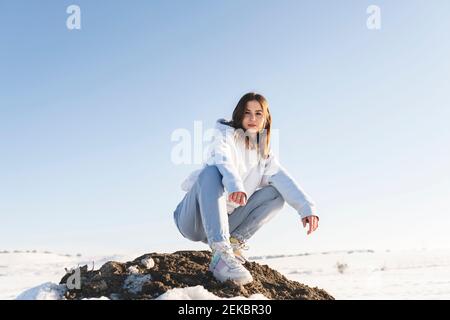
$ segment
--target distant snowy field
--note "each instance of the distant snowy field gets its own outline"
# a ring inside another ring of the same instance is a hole
[[[435,250],[376,251],[366,250],[307,253],[293,256],[267,257],[254,257],[257,263],[266,264],[285,275],[288,279],[295,280],[310,286],[324,289],[337,299],[450,299],[450,250]],[[61,288],[57,284],[65,273],[65,268],[87,265],[96,269],[107,261],[114,260],[123,262],[132,260],[143,253],[137,253],[122,255],[100,256],[89,256],[65,255],[47,252],[0,252],[0,299],[61,299]],[[172,290],[162,295],[159,299],[213,299],[218,298],[200,286],[189,288]],[[262,295],[253,295],[251,299],[263,299]]]
[[[359,251],[346,251],[317,253],[301,256],[255,260],[259,263],[266,264],[285,275],[288,279],[297,281],[313,287],[323,288],[337,299],[450,299],[450,250],[436,250],[374,251],[369,250]]]

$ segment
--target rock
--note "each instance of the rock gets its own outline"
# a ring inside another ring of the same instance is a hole
[[[140,271],[138,267],[134,265],[131,266],[127,268],[128,273],[133,274],[140,274]]]
[[[149,269],[153,268],[155,264],[153,259],[150,257],[146,258],[145,258],[141,260],[141,264],[146,268]]]
[[[101,274],[104,275],[120,274],[124,272],[125,268],[123,264],[118,262],[112,261],[105,263],[100,269]]]
[[[105,296],[115,300],[122,299],[135,299],[139,300],[154,299],[171,289],[188,287],[200,285],[210,292],[220,297],[250,296],[259,293],[270,299],[330,300],[335,299],[325,291],[318,288],[312,288],[298,282],[289,280],[278,272],[265,265],[261,265],[255,262],[248,262],[244,265],[251,273],[254,279],[252,283],[242,286],[229,281],[222,283],[216,280],[208,269],[211,256],[211,251],[179,251],[171,254],[152,253],[141,256],[130,262],[122,263],[111,261],[106,263],[98,270],[88,270],[87,266],[81,267],[81,290],[68,290],[64,296],[68,299],[98,298]],[[60,283],[65,284],[68,276],[66,275]]]

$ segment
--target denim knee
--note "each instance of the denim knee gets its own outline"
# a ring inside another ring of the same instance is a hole
[[[217,184],[223,191],[224,187],[222,181],[222,175],[216,165],[206,165],[208,166],[204,167],[197,180],[199,184],[203,185],[204,182],[209,183],[213,182],[217,182]]]
[[[272,203],[273,207],[278,209],[283,207],[285,201],[281,194],[274,186],[270,185],[263,187],[260,192],[263,192],[265,198]]]
[[[263,192],[265,197],[269,199],[269,198],[273,199],[282,197],[282,196],[278,190],[272,185],[266,185],[268,186],[264,186],[261,190],[261,192]]]

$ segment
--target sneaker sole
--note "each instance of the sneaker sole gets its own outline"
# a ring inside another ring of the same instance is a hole
[[[223,276],[217,275],[213,272],[213,276],[216,277],[214,278],[221,282],[225,282],[229,280],[241,285],[249,284],[249,283],[253,282],[253,277],[249,278],[248,277],[238,278],[234,279],[230,277],[225,278],[221,277]]]

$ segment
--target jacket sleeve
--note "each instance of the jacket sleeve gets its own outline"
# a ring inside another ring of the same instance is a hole
[[[210,156],[208,157],[207,164],[210,165],[216,165],[218,169],[222,175],[222,180],[225,190],[229,193],[238,192],[242,192],[246,193],[244,186],[244,184],[234,163],[235,161],[233,153],[233,149],[234,145],[232,139],[234,138],[230,135],[226,135],[224,136],[220,136],[215,139],[213,143],[210,147]]]
[[[315,203],[311,198],[302,188],[288,172],[278,161],[272,153],[267,162],[262,181],[262,185],[273,185],[281,194],[286,202],[297,211],[302,218],[313,215],[317,216]]]

